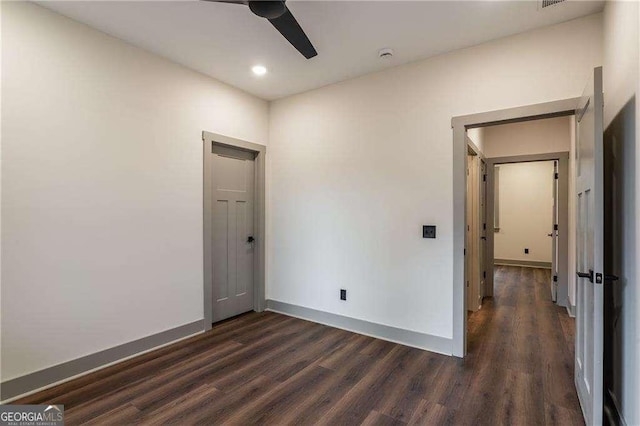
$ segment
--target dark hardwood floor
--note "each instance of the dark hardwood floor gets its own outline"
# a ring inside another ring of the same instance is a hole
[[[469,319],[469,355],[463,360],[432,353],[273,313],[248,314],[215,326],[211,331],[27,397],[16,403],[64,403],[67,425],[82,424],[207,424],[323,424],[332,425],[379,424],[530,425],[583,423],[573,382],[573,323],[564,310],[551,303],[548,288],[549,271],[512,267],[498,267],[496,274],[496,295]]]

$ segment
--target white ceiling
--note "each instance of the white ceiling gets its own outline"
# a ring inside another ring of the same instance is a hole
[[[565,21],[601,11],[605,1],[569,1],[538,11],[538,1],[288,1],[288,6],[318,51],[318,57],[306,60],[265,20],[253,15],[246,6],[198,1],[40,1],[41,5],[112,35],[263,98],[272,100],[375,71],[513,34]],[[250,68],[259,62],[269,69],[267,76],[255,77]],[[378,59],[378,49],[392,47],[396,52],[392,59]]]

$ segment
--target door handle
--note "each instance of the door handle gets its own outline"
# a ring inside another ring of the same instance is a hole
[[[255,240],[253,236],[249,236],[247,239],[247,243],[253,243]]]
[[[549,237],[552,237],[553,235],[554,234],[550,233],[546,235]]]
[[[588,273],[582,272],[577,271],[577,276],[581,278],[588,278],[590,282],[592,282],[593,284],[594,271],[590,269]]]
[[[481,240],[486,240],[486,237],[482,236],[484,237],[480,237]]]

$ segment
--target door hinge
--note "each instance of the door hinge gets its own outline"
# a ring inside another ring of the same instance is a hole
[[[483,278],[486,278],[486,271],[483,271]]]
[[[487,180],[486,179],[487,175],[485,174],[483,174],[483,182]]]
[[[554,224],[554,230],[557,231],[558,231],[559,227],[558,229],[558,224]]]
[[[557,172],[555,173],[554,174],[554,179],[557,179],[555,180],[559,179],[559,173]]]
[[[558,282],[558,277],[559,276],[555,275],[553,277],[553,282]]]
[[[483,230],[486,230],[486,223],[483,223]]]

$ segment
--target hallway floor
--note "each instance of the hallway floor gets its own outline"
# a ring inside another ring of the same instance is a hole
[[[466,392],[468,400],[475,406],[467,412],[476,414],[481,422],[487,424],[492,417],[504,423],[521,424],[584,424],[574,382],[574,348],[575,320],[569,316],[565,308],[558,306],[551,301],[550,286],[551,270],[508,266],[495,266],[494,297],[485,300],[482,309],[472,314],[469,319],[468,348],[469,355],[466,361],[473,366],[474,376]],[[469,419],[474,414],[465,414],[463,419]],[[487,388],[493,389],[488,394]]]
[[[573,381],[573,322],[564,310],[551,303],[548,288],[549,271],[514,267],[497,267],[495,297],[486,301],[482,309],[469,318],[469,356],[463,360],[436,354],[273,313],[251,313],[220,324],[207,333],[132,359],[25,398],[15,403],[57,403],[65,405],[66,425],[83,424],[278,424],[447,424],[462,425],[531,424],[583,424]]]

